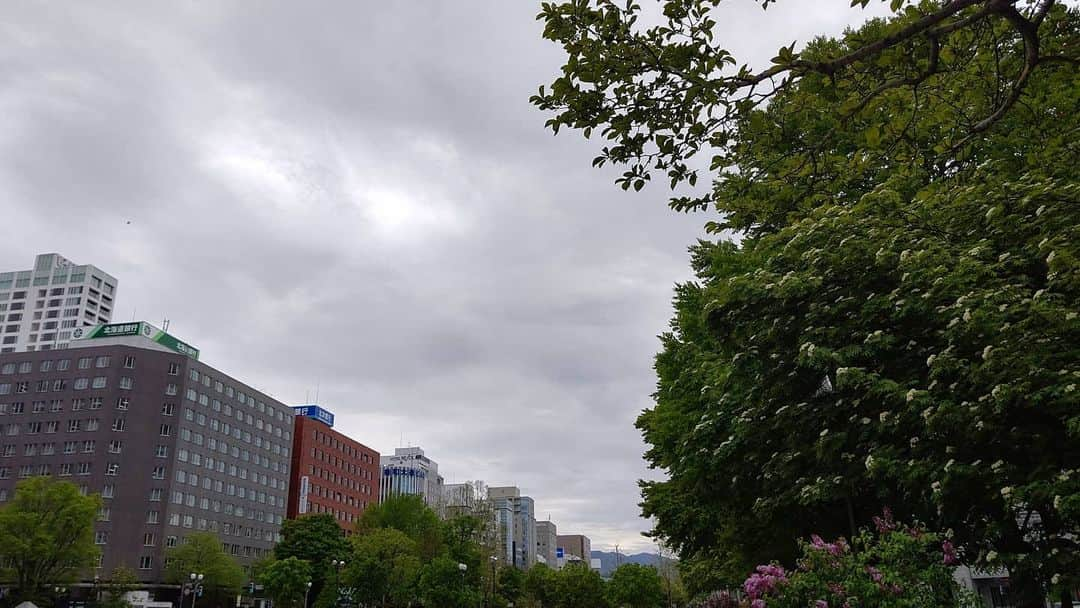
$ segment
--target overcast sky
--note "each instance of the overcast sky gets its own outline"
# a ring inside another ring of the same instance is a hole
[[[648,475],[634,418],[651,403],[656,335],[668,326],[672,283],[689,277],[687,250],[709,217],[670,213],[659,187],[628,195],[612,185],[613,172],[589,169],[598,145],[570,132],[553,138],[527,97],[557,74],[562,51],[541,39],[537,3],[522,0],[377,2],[8,2],[0,15],[0,270],[28,269],[36,253],[56,251],[79,263],[94,263],[120,279],[115,320],[171,318],[171,332],[202,349],[203,361],[292,405],[317,400],[337,415],[336,427],[385,454],[402,445],[420,445],[438,464],[448,483],[480,478],[492,485],[517,485],[536,500],[537,519],[552,518],[561,533],[585,533],[597,549],[646,549],[636,479]],[[741,57],[763,65],[779,45],[839,30],[866,17],[846,0],[788,0],[764,12],[754,0],[723,2],[720,37]]]

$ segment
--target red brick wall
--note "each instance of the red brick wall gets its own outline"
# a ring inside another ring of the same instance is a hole
[[[380,468],[378,452],[336,431],[324,423],[308,417],[296,416],[294,423],[293,446],[288,505],[288,517],[327,512],[334,515],[341,527],[349,534],[367,505],[378,504]],[[306,513],[299,513],[301,481],[303,477],[308,477],[309,489],[307,498],[308,508]]]

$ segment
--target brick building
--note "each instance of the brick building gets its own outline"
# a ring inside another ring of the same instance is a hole
[[[295,407],[292,467],[288,505],[288,518],[294,518],[305,514],[326,513],[332,514],[346,533],[351,534],[356,521],[368,505],[377,504],[379,500],[379,453],[332,428],[334,415],[316,406],[309,405]]]

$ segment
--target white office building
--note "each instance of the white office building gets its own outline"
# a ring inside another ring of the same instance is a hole
[[[110,322],[115,308],[117,279],[93,265],[78,265],[56,253],[38,254],[32,269],[0,273],[0,353],[50,350],[67,348],[73,338],[78,338],[85,328]]]
[[[380,461],[382,472],[380,483],[380,502],[391,496],[409,494],[421,496],[427,505],[441,513],[444,494],[444,482],[438,471],[438,464],[426,456],[420,447],[408,447],[406,448],[396,448],[394,454],[381,456]]]

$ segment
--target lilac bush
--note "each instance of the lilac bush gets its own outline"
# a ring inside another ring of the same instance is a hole
[[[701,606],[711,608],[906,608],[964,608],[977,605],[972,597],[962,590],[952,577],[952,569],[960,559],[951,541],[918,525],[907,526],[895,521],[888,511],[874,519],[875,531],[865,530],[849,543],[844,537],[828,543],[816,534],[802,545],[802,555],[795,570],[788,571],[776,564],[760,565],[744,582],[742,590],[745,595],[739,602],[727,594]]]

